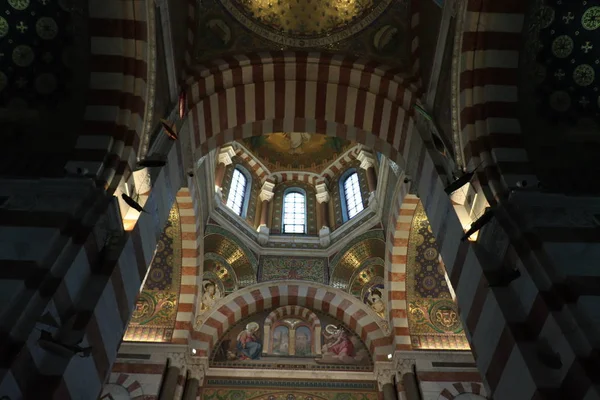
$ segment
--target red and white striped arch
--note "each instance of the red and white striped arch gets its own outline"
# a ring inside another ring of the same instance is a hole
[[[119,386],[128,394],[130,399],[135,400],[143,400],[147,398],[144,395],[142,385],[133,377],[127,374],[111,374],[108,381],[105,385],[101,394],[98,400],[111,400],[114,398],[122,398],[121,391],[115,391],[113,387],[115,386]]]
[[[442,390],[437,400],[453,400],[459,395],[467,393],[471,393],[479,396],[483,399],[487,398],[485,389],[481,383],[477,382],[458,382],[454,383],[444,382],[441,386],[445,386]]]
[[[256,135],[285,131],[298,131],[331,135],[358,142],[380,152],[404,166],[403,153],[406,149],[413,123],[409,111],[415,101],[414,93],[417,87],[388,67],[352,57],[317,53],[289,52],[271,52],[232,57],[197,70],[194,78],[188,78],[189,114],[192,134],[191,139],[196,156],[200,157],[211,149],[232,141]]]
[[[386,286],[388,293],[389,316],[394,337],[394,344],[395,350],[412,350],[407,314],[408,310],[406,298],[406,268],[409,238],[412,220],[419,200],[416,196],[406,193],[408,189],[404,183],[398,192],[391,219],[393,223],[388,226],[388,239],[386,243]]]
[[[214,310],[209,314],[198,331],[193,333],[192,346],[198,350],[198,356],[210,356],[211,350],[225,332],[239,321],[256,313],[283,306],[298,306],[325,313],[343,322],[362,339],[373,356],[374,361],[387,360],[387,355],[392,352],[392,337],[385,335],[378,323],[380,319],[370,308],[349,294],[325,285],[301,281],[287,281],[283,283],[267,282],[242,289],[217,303]]]
[[[271,325],[276,322],[286,317],[297,317],[305,320],[309,322],[313,328],[322,326],[321,325],[320,321],[316,314],[307,308],[295,305],[290,305],[286,306],[280,307],[274,310],[269,314],[265,320],[264,325]]]
[[[496,1],[492,0],[468,0],[465,7],[460,66],[460,135],[465,164],[471,169],[484,160],[484,168],[476,175],[490,204],[494,204],[506,196],[508,189],[516,186],[516,182],[523,179],[533,180],[525,149],[519,120],[518,89],[518,81],[519,53],[522,46],[522,32],[527,2],[519,0]]]
[[[176,199],[179,208],[182,240],[182,252],[181,283],[175,328],[173,334],[172,343],[187,344],[193,329],[193,319],[196,312],[197,300],[200,293],[199,285],[202,273],[202,248],[203,244],[202,223],[199,219],[201,214],[196,208],[199,204],[194,204],[193,197],[194,186],[192,190],[185,188],[179,189]]]

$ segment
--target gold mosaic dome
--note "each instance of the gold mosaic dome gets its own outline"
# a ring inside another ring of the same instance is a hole
[[[220,0],[233,16],[256,34],[283,45],[299,47],[322,46],[342,40],[364,29],[388,7],[392,0],[224,0]]]

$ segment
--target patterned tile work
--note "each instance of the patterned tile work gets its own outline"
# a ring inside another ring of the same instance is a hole
[[[291,386],[284,386],[286,390],[282,392],[281,386],[276,384],[272,389],[256,389],[252,388],[226,389],[209,388],[203,389],[203,399],[208,400],[248,400],[252,399],[263,400],[311,400],[315,399],[330,400],[342,399],[353,400],[378,400],[378,394],[376,390],[369,392],[357,391],[358,387],[354,388],[350,391],[345,391],[351,388],[345,388],[332,391],[330,388],[335,386],[334,382],[322,390],[314,389],[307,391],[296,389],[288,389]],[[291,387],[308,387],[301,385],[301,382],[294,382],[295,384]]]
[[[506,195],[508,188],[516,188],[516,182],[523,179],[536,180],[528,177],[529,171],[528,160],[521,137],[521,127],[518,118],[518,95],[517,91],[519,51],[523,40],[521,36],[527,3],[519,0],[510,0],[499,2],[492,0],[467,0],[464,18],[460,70],[460,128],[465,164],[471,169],[484,160],[484,166],[477,174],[477,178],[490,204],[494,204]]]
[[[92,43],[90,64],[93,68],[90,78],[87,108],[85,114],[85,126],[76,146],[75,156],[69,163],[70,169],[83,168],[98,176],[99,183],[113,192],[123,177],[129,179],[142,132],[146,98],[147,60],[147,18],[146,1],[136,0],[125,2],[118,0],[91,0],[87,6],[90,18],[89,25],[89,33]]]
[[[320,311],[342,321],[360,337],[376,360],[387,360],[387,355],[391,350],[391,337],[386,337],[377,322],[379,318],[369,307],[356,301],[354,297],[347,293],[322,285],[298,281],[291,281],[276,285],[269,283],[259,284],[233,294],[228,297],[229,301],[218,309],[210,312],[199,330],[193,333],[192,345],[197,349],[200,356],[210,356],[210,352],[221,336],[238,321],[256,313],[276,307],[290,305],[296,305]]]
[[[445,278],[445,269],[439,258],[439,249],[423,207],[420,203],[416,209],[413,217],[409,241],[407,258],[406,293],[408,308],[409,329],[413,348],[428,349],[469,350],[469,345],[459,318],[457,306],[453,300]]]

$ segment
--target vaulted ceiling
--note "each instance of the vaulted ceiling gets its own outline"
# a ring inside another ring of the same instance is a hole
[[[600,151],[600,70],[600,47],[596,40],[600,27],[600,9],[595,2],[583,1],[546,0],[534,2],[525,24],[523,52],[521,58],[521,77],[520,93],[524,138],[529,157],[533,162],[533,171],[540,179],[544,188],[555,192],[589,194],[600,193],[600,185],[594,183],[600,170],[596,158]]]

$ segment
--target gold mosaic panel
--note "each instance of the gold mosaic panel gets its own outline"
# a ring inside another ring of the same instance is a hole
[[[147,342],[170,342],[175,325],[181,280],[181,263],[182,257],[180,216],[176,202],[170,212],[168,220],[157,244],[157,248],[149,269],[142,292],[138,296],[132,316],[124,337],[124,341]]]
[[[434,236],[421,203],[419,203],[413,218],[409,240],[407,259],[407,270],[406,285],[409,328],[413,347],[420,349],[470,350],[459,316],[457,305],[452,299],[445,276],[445,269],[439,258],[439,250]]]
[[[331,286],[344,290],[347,289],[354,274],[360,268],[362,263],[368,259],[373,258],[378,258],[383,259],[385,255],[385,242],[378,239],[366,239],[354,245],[345,253],[334,267],[333,273],[331,279]]]
[[[238,278],[239,285],[243,287],[255,283],[255,272],[248,258],[242,249],[235,243],[224,236],[217,234],[212,234],[205,237],[205,243],[204,247],[205,253],[215,253],[222,257],[233,270]]]

